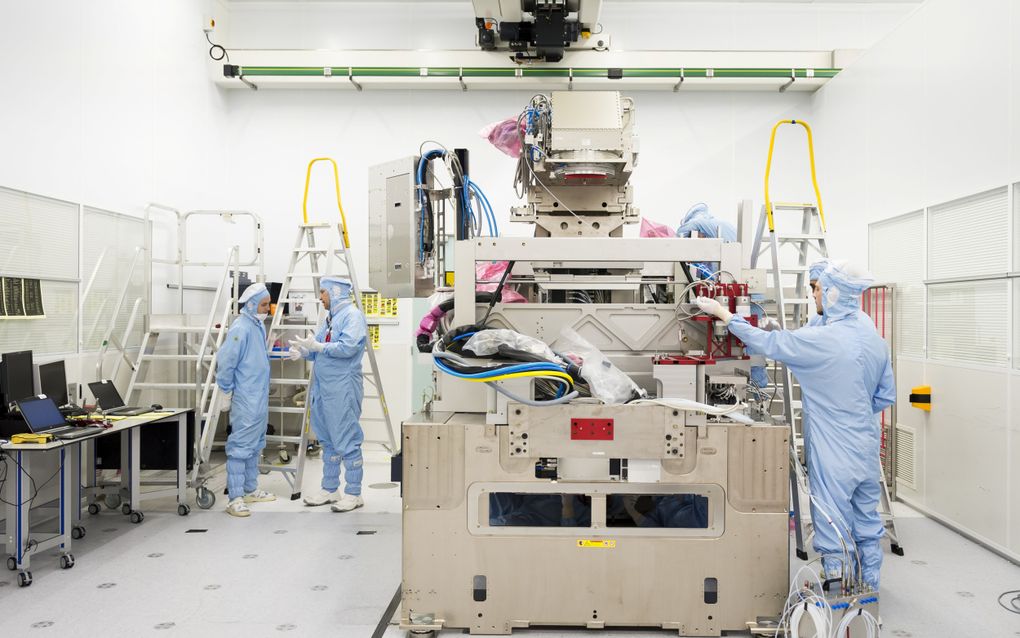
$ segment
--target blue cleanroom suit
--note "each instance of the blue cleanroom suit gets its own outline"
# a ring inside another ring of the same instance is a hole
[[[321,352],[309,352],[307,358],[314,361],[313,378],[310,390],[311,410],[311,426],[323,450],[323,468],[322,489],[334,493],[340,485],[340,464],[343,463],[346,483],[344,493],[356,496],[360,495],[363,476],[363,461],[361,447],[364,437],[360,422],[364,392],[362,360],[366,348],[367,326],[365,318],[351,299],[351,284],[342,278],[322,278],[320,286],[329,293],[330,307],[326,321],[316,334],[315,340],[325,345]]]
[[[752,327],[742,318],[734,316],[729,323],[730,332],[767,357],[787,364],[801,383],[805,421],[805,438],[815,534],[814,547],[823,557],[827,574],[841,573],[843,548],[840,534],[850,551],[852,564],[845,572],[856,573],[856,559],[860,559],[863,579],[877,590],[883,554],[879,542],[885,530],[877,510],[880,497],[880,428],[876,414],[895,402],[895,384],[887,346],[859,307],[861,294],[872,280],[841,263],[831,263],[820,276],[825,324],[791,331],[766,332]],[[839,533],[826,521],[830,517]],[[856,558],[853,553],[854,544],[859,552]]]
[[[217,354],[216,382],[221,392],[232,397],[229,418],[231,429],[226,445],[228,494],[231,500],[255,492],[257,485],[259,456],[265,444],[268,419],[268,402],[270,371],[266,333],[262,318],[257,315],[258,304],[270,295],[263,284],[254,284],[244,291],[241,315],[233,322]]]

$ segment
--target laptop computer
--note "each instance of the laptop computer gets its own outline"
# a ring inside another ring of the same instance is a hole
[[[108,380],[89,383],[89,387],[96,399],[100,408],[106,416],[135,416],[152,412],[152,408],[132,406],[125,406],[123,399],[112,382]]]
[[[73,439],[82,437],[104,430],[97,426],[87,426],[81,427],[68,424],[53,400],[45,395],[38,395],[16,401],[22,416],[32,433],[44,433],[52,435],[59,439]]]

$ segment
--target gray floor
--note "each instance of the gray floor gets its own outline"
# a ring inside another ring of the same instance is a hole
[[[46,635],[73,636],[273,636],[278,634],[370,638],[400,581],[400,504],[398,490],[388,485],[388,462],[382,456],[368,457],[365,509],[342,515],[284,500],[258,506],[250,519],[235,519],[222,513],[222,500],[210,511],[194,510],[185,518],[172,513],[171,502],[147,505],[145,522],[134,526],[118,513],[107,511],[86,520],[88,535],[75,546],[77,565],[72,570],[59,571],[54,552],[33,557],[34,585],[24,589],[15,588],[12,572],[0,571],[0,636]],[[995,601],[1001,591],[1020,588],[1020,569],[904,506],[897,508],[897,523],[907,555],[902,558],[888,555],[883,572],[882,613],[885,636],[910,637],[950,636],[983,637],[1020,636],[1020,617],[1004,611]],[[517,633],[527,638],[636,637],[667,636],[669,632],[601,632],[532,630]],[[314,459],[309,465],[305,489],[315,488],[320,467]],[[275,474],[264,485],[282,494],[287,490]],[[386,638],[404,637],[396,627],[388,628]]]

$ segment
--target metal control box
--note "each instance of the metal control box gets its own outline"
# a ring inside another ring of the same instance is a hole
[[[369,284],[383,296],[402,298],[429,296],[434,290],[434,280],[419,261],[420,247],[420,212],[416,203],[415,183],[416,157],[409,156],[404,158],[373,166],[369,170]]]

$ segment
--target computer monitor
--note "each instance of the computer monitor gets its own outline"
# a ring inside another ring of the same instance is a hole
[[[108,410],[125,406],[121,396],[112,382],[108,380],[104,380],[99,382],[92,382],[88,384],[99,405],[102,410]]]
[[[66,425],[65,420],[53,399],[45,396],[37,396],[18,400],[17,404],[22,416],[32,432],[37,433]]]
[[[68,405],[69,401],[67,391],[67,383],[65,365],[63,360],[44,364],[38,366],[40,386],[40,392],[49,397],[59,406],[63,406]]]
[[[35,394],[34,383],[32,351],[5,352],[0,359],[0,389],[4,397],[3,406],[5,410],[7,405],[23,398],[29,397]]]

